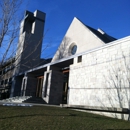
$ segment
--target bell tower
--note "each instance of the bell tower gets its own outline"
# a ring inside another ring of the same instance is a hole
[[[40,58],[42,45],[43,34],[45,21],[45,16],[46,14],[40,11],[36,10],[34,13],[27,11],[26,10],[24,18],[21,23],[20,28],[19,40],[16,54],[15,71],[15,75],[19,74],[17,73],[22,73],[26,71],[27,70],[31,69],[38,66],[40,62]]]

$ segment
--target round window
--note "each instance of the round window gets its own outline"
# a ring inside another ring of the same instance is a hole
[[[70,54],[68,55],[74,55],[76,53],[77,49],[77,45],[74,43],[72,43],[69,47],[68,53]]]
[[[77,45],[73,45],[75,46],[72,46],[71,50],[71,54],[74,55],[76,53],[77,49]]]

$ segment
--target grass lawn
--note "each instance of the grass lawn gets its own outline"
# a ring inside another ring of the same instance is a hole
[[[0,130],[15,130],[13,129],[20,130],[83,130],[100,129],[98,130],[105,129],[130,129],[130,122],[122,120],[115,119],[88,113],[71,110],[62,108],[51,107],[41,106],[23,107],[9,106],[11,107],[5,106],[0,106]]]

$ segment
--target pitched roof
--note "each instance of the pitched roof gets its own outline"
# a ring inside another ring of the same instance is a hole
[[[117,39],[107,34],[103,31],[100,29],[97,30],[91,27],[86,25],[87,28],[92,32],[99,38],[104,42],[107,43],[117,40]]]
[[[107,43],[117,40],[117,39],[109,35],[100,29],[97,30],[89,26],[84,24],[82,21],[77,18],[80,22],[84,25],[93,33],[100,39],[105,43]]]

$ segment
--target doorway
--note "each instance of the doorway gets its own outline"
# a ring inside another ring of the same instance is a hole
[[[43,84],[44,76],[41,76],[37,78],[38,80],[36,93],[36,97],[42,97],[42,92]]]
[[[65,70],[64,72],[63,70],[64,78],[63,88],[62,99],[62,104],[67,104],[67,100],[68,90],[68,86],[69,74],[69,70]]]

